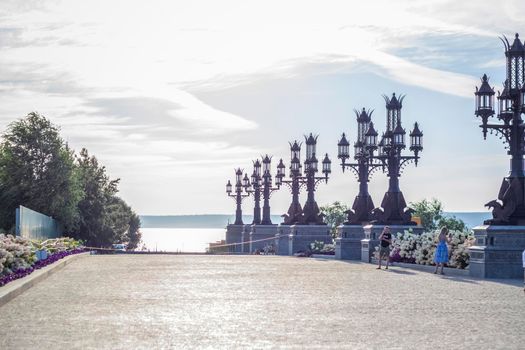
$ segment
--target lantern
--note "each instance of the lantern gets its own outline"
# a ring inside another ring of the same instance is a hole
[[[346,138],[345,133],[343,133],[341,139],[338,144],[338,158],[343,160],[343,164],[345,160],[349,158],[349,145],[350,145],[347,139]]]
[[[476,99],[476,110],[475,114],[479,117],[488,116],[492,116],[494,113],[494,96],[495,92],[488,82],[488,78],[485,73],[481,79],[482,83],[479,89],[476,86],[476,93],[475,91]]]
[[[374,127],[373,122],[370,122],[368,128],[367,132],[365,134],[365,145],[368,149],[372,149],[376,147],[378,134],[375,130]]]
[[[263,160],[263,173],[265,174],[270,172],[271,160],[271,158],[267,155],[266,155]]]
[[[327,177],[330,172],[331,174],[331,162],[329,158],[328,159],[328,154],[325,154],[325,156],[322,162],[322,171]]]
[[[313,136],[311,132],[310,134],[307,138],[305,135],[306,151],[306,158],[309,159],[315,154],[316,150],[316,146],[317,138],[319,136]]]
[[[399,121],[393,133],[393,139],[394,145],[400,147],[404,148],[405,146],[405,142],[404,138],[406,133],[404,129],[401,126],[400,122]]]
[[[423,149],[422,142],[423,133],[419,130],[418,124],[417,121],[414,125],[414,128],[409,135],[411,143],[410,150],[417,152],[421,151]]]

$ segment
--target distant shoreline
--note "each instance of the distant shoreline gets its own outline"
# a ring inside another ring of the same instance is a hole
[[[198,214],[194,215],[140,215],[141,224],[143,228],[225,228],[230,223],[235,222],[235,215],[217,214]],[[449,216],[453,216],[464,221],[467,227],[471,228],[483,224],[483,221],[491,217],[491,212],[446,212],[445,215]],[[282,222],[282,217],[279,215],[272,215],[271,217],[273,224],[278,224]],[[243,215],[243,223],[250,224],[254,217],[250,215]]]

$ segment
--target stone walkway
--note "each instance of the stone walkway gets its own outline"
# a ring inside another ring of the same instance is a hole
[[[151,255],[141,256],[118,255],[114,256],[87,256],[77,260],[0,308],[0,349],[183,349],[187,348],[230,349],[264,348],[315,349],[525,349],[525,298],[521,281],[491,281],[433,275],[428,273],[399,268],[377,271],[373,265],[329,260],[270,256],[195,256]]]

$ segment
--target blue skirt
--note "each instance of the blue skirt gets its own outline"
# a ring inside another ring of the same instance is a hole
[[[435,249],[434,262],[437,263],[447,263],[448,261],[448,249],[446,243],[447,242],[440,242],[437,246],[436,251]]]

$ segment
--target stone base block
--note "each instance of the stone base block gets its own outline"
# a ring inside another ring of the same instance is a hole
[[[242,253],[249,253],[250,251],[250,233],[252,224],[246,224],[242,226],[244,226],[244,229],[242,235]]]
[[[284,225],[282,224],[278,226],[278,234],[276,237],[276,243],[277,247],[276,252],[279,255],[289,255],[289,236],[291,232],[291,226],[289,225]]]
[[[232,224],[227,226],[226,233],[226,244],[234,244],[228,247],[228,251],[231,253],[243,253],[243,245],[246,228],[250,225],[236,225]]]
[[[341,225],[337,227],[337,234],[338,238],[335,239],[335,259],[346,260],[361,260],[361,240],[365,238],[363,226],[359,225]]]
[[[330,232],[330,228],[326,225],[292,225],[291,228],[289,238],[289,256],[300,251],[306,251],[310,250],[310,244],[316,241],[321,241],[325,243],[332,243],[332,238]]]
[[[364,226],[365,238],[361,242],[361,261],[366,262],[370,262],[372,256],[375,251],[375,247],[380,243],[378,239],[383,230],[385,226],[389,226],[391,232],[393,236],[398,233],[401,233],[405,231],[412,230],[413,233],[418,234],[423,234],[423,227],[418,226],[402,225],[368,225]]]
[[[473,229],[476,241],[473,246],[469,248],[470,261],[469,268],[470,276],[484,278],[523,278],[523,274],[522,253],[525,248],[525,226],[505,226],[483,225],[478,226]]]
[[[263,251],[266,246],[272,246],[275,252],[275,237],[278,231],[278,225],[274,224],[270,225],[251,225],[250,237],[249,252],[252,253],[256,251],[256,250]]]

